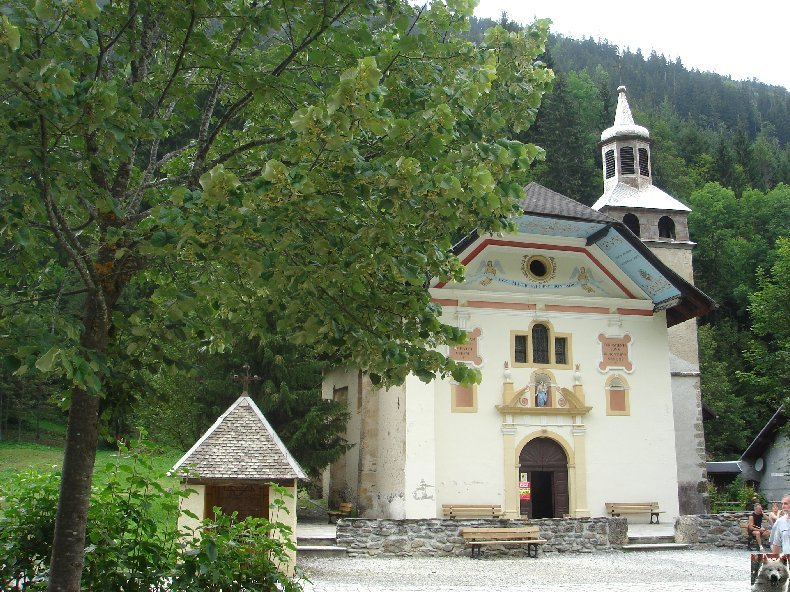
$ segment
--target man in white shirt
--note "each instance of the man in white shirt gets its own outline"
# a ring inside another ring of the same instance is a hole
[[[770,537],[771,549],[773,554],[790,554],[790,495],[785,495],[782,499],[782,516],[774,523]]]

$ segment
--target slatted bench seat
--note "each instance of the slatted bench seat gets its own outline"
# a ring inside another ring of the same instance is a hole
[[[467,518],[500,518],[503,514],[502,510],[500,505],[484,504],[443,504],[442,509],[443,517],[452,519]]]
[[[536,559],[539,545],[549,541],[540,538],[538,526],[526,526],[524,527],[502,528],[493,527],[461,528],[461,535],[464,539],[467,546],[471,546],[471,558],[480,557],[482,552],[482,546],[493,545],[527,545],[527,555]]]
[[[351,512],[353,507],[351,503],[347,502],[344,502],[339,504],[338,510],[327,510],[329,524],[331,524],[334,517],[336,521],[340,517],[348,516]]]
[[[637,514],[650,513],[650,523],[653,524],[653,518],[655,515],[657,525],[659,522],[659,514],[666,512],[659,510],[658,502],[630,502],[626,503],[606,503],[606,514],[613,516],[619,516],[622,514]]]

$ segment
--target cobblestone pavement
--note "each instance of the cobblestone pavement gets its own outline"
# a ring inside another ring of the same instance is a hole
[[[440,592],[528,592],[738,592],[749,590],[750,561],[748,553],[732,550],[685,550],[679,551],[579,554],[541,554],[538,559],[494,557],[474,560],[467,557],[449,558],[369,558],[300,559],[299,565],[310,582],[305,583],[305,592],[421,592],[425,590]]]

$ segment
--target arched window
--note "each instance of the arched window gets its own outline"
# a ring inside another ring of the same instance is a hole
[[[638,237],[640,236],[640,227],[639,220],[637,216],[631,213],[626,213],[623,218],[623,222],[627,227],[632,232]]]
[[[532,362],[538,364],[546,364],[550,363],[549,354],[549,332],[547,327],[542,324],[535,324],[532,329]]]
[[[647,149],[643,148],[638,148],[639,162],[639,168],[641,176],[650,177],[649,166],[649,158]]]
[[[620,170],[621,174],[635,174],[635,161],[634,148],[630,146],[620,147]]]
[[[676,235],[675,230],[675,225],[673,220],[668,216],[662,216],[658,222],[659,238],[675,239]]]
[[[607,150],[605,154],[605,178],[607,179],[611,178],[615,176],[615,159],[614,150]]]

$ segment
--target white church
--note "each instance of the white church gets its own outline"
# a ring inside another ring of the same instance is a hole
[[[331,504],[352,501],[360,517],[401,519],[442,517],[442,504],[500,504],[506,517],[604,516],[606,502],[658,502],[667,522],[679,514],[704,512],[705,470],[695,320],[715,306],[711,299],[694,287],[686,206],[652,184],[649,131],[635,123],[621,86],[614,125],[601,134],[604,192],[592,209],[535,183],[526,186],[516,235],[470,235],[455,248],[467,271],[464,283],[431,283],[432,300],[443,307],[442,321],[467,330],[467,344],[444,349],[447,355],[481,370],[482,382],[468,387],[446,379],[425,384],[411,375],[403,385],[385,390],[373,387],[363,369],[337,368],[324,375],[323,396],[347,403],[350,414],[346,437],[354,446],[328,470],[324,485]]]

